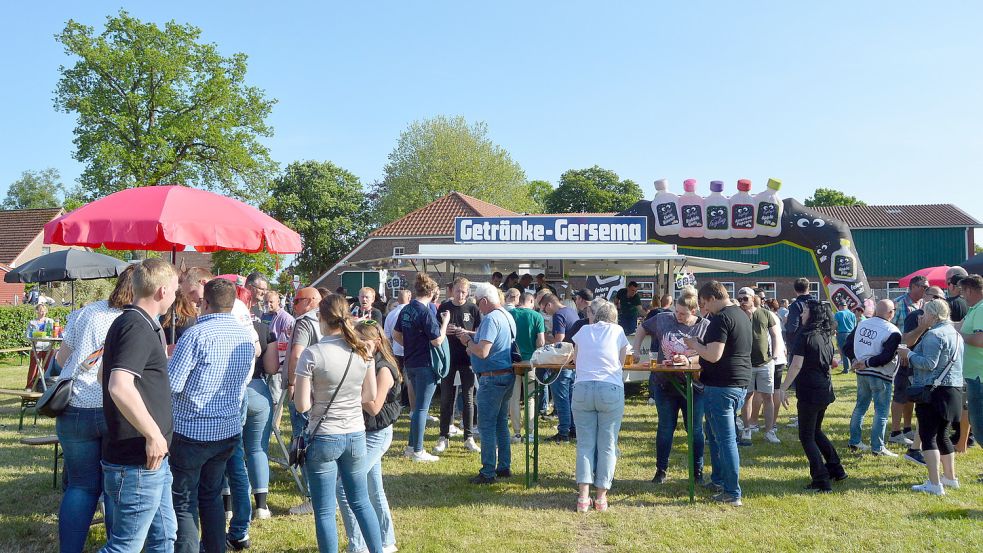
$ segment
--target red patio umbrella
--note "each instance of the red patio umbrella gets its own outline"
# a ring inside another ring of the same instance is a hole
[[[903,288],[907,288],[914,277],[919,276],[923,276],[927,278],[930,285],[942,287],[944,289],[947,285],[945,275],[950,266],[940,266],[921,269],[910,274],[904,277],[899,280],[899,286]]]
[[[275,254],[299,253],[302,248],[301,238],[297,233],[254,207],[237,200],[207,191],[181,186],[172,185],[133,188],[121,191],[85,205],[46,224],[44,228],[44,243],[49,244],[76,245],[121,250],[182,251],[190,246],[201,252],[228,250],[256,253],[265,250]]]

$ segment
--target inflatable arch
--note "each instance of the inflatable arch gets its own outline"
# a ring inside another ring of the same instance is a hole
[[[679,196],[666,192],[666,182],[662,180],[656,182],[657,194],[652,201],[643,200],[617,215],[646,216],[649,221],[649,242],[660,242],[690,248],[714,250],[756,248],[787,244],[810,252],[825,286],[828,297],[834,305],[845,302],[852,308],[858,305],[871,306],[872,295],[849,228],[845,223],[808,208],[793,199],[780,200],[776,193],[782,183],[774,179],[769,180],[769,190],[755,196],[749,196],[750,181],[743,180],[738,183],[739,193],[729,198],[720,195],[723,185],[721,181],[711,182],[712,195],[702,198],[694,195],[695,183],[692,179],[685,182],[686,194]]]

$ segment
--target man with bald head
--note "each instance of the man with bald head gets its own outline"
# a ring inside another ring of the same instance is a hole
[[[875,456],[898,457],[885,446],[885,434],[892,397],[892,387],[900,362],[897,352],[902,343],[902,332],[890,321],[894,317],[895,305],[891,300],[880,300],[876,306],[874,316],[859,323],[847,339],[843,349],[848,358],[855,359],[852,366],[857,375],[857,395],[856,404],[851,418],[849,447],[854,452],[871,451]],[[862,442],[861,424],[872,401],[874,405],[874,416],[871,430],[870,447]]]

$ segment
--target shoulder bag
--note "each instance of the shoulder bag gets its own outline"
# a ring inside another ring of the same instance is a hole
[[[325,419],[335,398],[340,390],[349,372],[354,355],[354,350],[352,350],[342,378],[328,402],[322,415],[312,427],[308,425],[301,434],[296,437],[291,441],[288,454],[288,461],[291,466],[298,467],[303,467],[306,460],[306,450],[310,443],[311,439],[308,435],[308,429],[313,428],[315,432]]]
[[[954,361],[954,354],[948,364],[941,374],[935,379],[931,385],[911,386],[906,389],[906,396],[909,401],[916,403],[931,403],[932,399],[932,394],[934,391],[947,376]]]
[[[74,382],[80,373],[79,368],[84,372],[91,370],[97,370],[101,367],[104,348],[100,347],[78,365],[70,378],[61,378],[48,387],[36,405],[36,409],[39,414],[50,417],[58,417],[68,406],[71,399]]]

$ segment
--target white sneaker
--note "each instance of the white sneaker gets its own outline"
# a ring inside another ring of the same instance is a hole
[[[463,432],[460,428],[453,424],[449,426],[448,436],[453,437],[464,434],[463,433]]]
[[[938,496],[944,496],[945,494],[944,488],[942,484],[935,485],[930,482],[931,481],[927,481],[923,484],[912,486],[912,490],[918,492],[925,493]]]
[[[388,546],[384,546],[382,550],[383,552],[384,553],[396,553],[398,550],[397,546],[394,544]]]
[[[511,438],[511,443],[513,444],[520,443],[522,440],[522,436],[519,434],[514,434]]]
[[[427,424],[428,426],[439,425],[439,419],[436,417],[428,414],[427,419]]]
[[[960,487],[958,478],[951,480],[944,477],[940,477],[940,483],[942,486],[954,489],[959,489]]]
[[[433,449],[435,453],[440,454],[446,451],[449,444],[448,438],[440,437],[437,441]]]
[[[313,508],[311,500],[309,499],[300,504],[296,506],[289,509],[289,513],[292,515],[304,515],[313,513]]]
[[[743,433],[745,429],[743,421],[741,418],[737,418],[736,421],[736,426],[738,431]]]
[[[254,520],[263,520],[270,519],[272,516],[270,509],[259,508],[255,508],[253,514]]]
[[[415,452],[413,447],[414,446],[409,446],[409,445],[404,448],[403,457],[408,458],[412,458]]]
[[[798,421],[796,417],[795,419],[791,420],[787,425],[786,423],[786,427],[791,428],[798,428]]]
[[[776,430],[772,429],[765,433],[764,436],[765,440],[773,444],[780,444],[781,440],[777,436]]]
[[[744,430],[743,429],[741,441],[746,442],[751,442],[752,440],[752,429],[748,428]]]
[[[439,457],[433,455],[425,451],[421,451],[419,452],[415,452],[410,459],[415,462],[434,462],[439,461]]]
[[[886,448],[882,448],[881,450],[871,452],[876,456],[882,456],[892,458],[896,458],[900,456]]]
[[[866,452],[871,450],[870,446],[863,443],[857,444],[848,444],[849,449],[854,452]]]
[[[899,434],[897,435],[893,435],[888,438],[888,442],[891,443],[906,445],[911,445],[915,442],[904,435],[906,434]]]
[[[475,442],[473,437],[469,437],[469,438],[465,440],[464,445],[465,448],[470,451],[480,453],[480,448]]]

